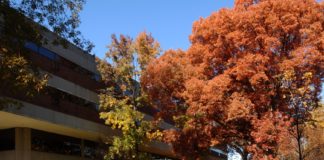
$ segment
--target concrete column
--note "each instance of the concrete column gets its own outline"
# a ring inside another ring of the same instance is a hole
[[[81,157],[84,158],[84,146],[85,148],[84,144],[84,140],[82,139],[81,139]]]
[[[15,128],[15,153],[16,160],[31,160],[31,129],[29,128]]]

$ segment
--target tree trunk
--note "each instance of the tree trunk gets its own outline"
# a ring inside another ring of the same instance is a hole
[[[302,146],[301,142],[302,144],[301,139],[302,137],[300,128],[299,123],[299,110],[295,105],[296,124],[296,132],[297,136],[296,139],[297,137],[298,151],[298,156],[299,158],[297,159],[302,160],[304,159],[302,153],[302,149],[301,144]]]
[[[242,155],[242,160],[248,160],[248,154],[245,150]]]

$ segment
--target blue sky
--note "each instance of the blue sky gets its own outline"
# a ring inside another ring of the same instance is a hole
[[[81,13],[81,21],[80,30],[85,37],[94,43],[96,47],[93,49],[93,53],[102,59],[107,50],[106,46],[110,43],[110,34],[125,34],[134,37],[140,32],[145,30],[152,33],[152,34],[160,43],[163,50],[180,48],[183,49],[187,49],[190,44],[188,38],[191,32],[193,22],[197,20],[201,17],[206,17],[223,7],[232,7],[234,3],[234,0],[87,0],[84,9]],[[324,92],[322,92],[322,97],[324,97]],[[321,99],[324,103],[324,98]]]
[[[88,39],[94,43],[96,47],[93,49],[93,53],[98,57],[103,58],[104,54],[107,50],[106,46],[110,43],[110,34],[125,34],[134,37],[140,32],[145,30],[152,33],[152,34],[160,43],[163,50],[180,48],[183,49],[187,49],[190,44],[188,38],[191,32],[193,22],[197,20],[201,17],[206,17],[212,13],[224,7],[232,7],[235,0],[87,0],[87,1],[81,14],[81,21],[80,30],[86,39]]]

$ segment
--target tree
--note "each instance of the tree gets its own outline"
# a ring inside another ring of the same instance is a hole
[[[312,78],[313,76],[311,72],[306,72],[300,79],[296,80],[297,77],[294,71],[288,70],[284,75],[282,79],[283,83],[281,87],[288,97],[286,98],[290,99],[290,103],[289,107],[293,110],[290,113],[290,115],[294,121],[293,120],[293,125],[291,131],[292,138],[295,139],[296,150],[298,155],[297,154],[298,159],[302,160],[303,159],[307,159],[307,152],[311,152],[311,146],[307,149],[304,147],[307,145],[307,141],[309,141],[314,137],[310,137],[313,131],[307,124],[310,122],[316,121],[317,117],[312,117],[311,113],[320,106],[318,100],[314,99],[313,93],[314,89],[312,83]],[[289,157],[293,157],[293,155],[289,155]],[[318,135],[317,138],[321,138]],[[291,145],[295,143],[290,143]],[[290,146],[291,149],[293,145]],[[298,86],[295,84],[299,84]]]
[[[85,0],[33,0],[23,0],[19,1],[11,0],[2,0],[0,1],[2,13],[5,19],[4,23],[11,23],[10,27],[19,26],[28,27],[24,25],[28,25],[30,28],[32,24],[24,22],[26,21],[23,17],[18,18],[20,21],[14,18],[21,14],[27,17],[31,20],[39,24],[44,26],[51,31],[59,35],[63,39],[57,39],[57,43],[65,44],[67,40],[75,44],[75,45],[88,52],[90,52],[93,47],[92,43],[82,37],[81,32],[77,30],[80,24],[79,13],[82,9],[85,2]],[[28,30],[22,30],[16,27],[15,32],[16,30],[15,37],[19,34],[26,34]],[[41,36],[40,34],[45,28],[34,28],[34,31],[38,34],[31,36]],[[15,11],[7,11],[15,8]],[[10,16],[14,19],[5,18]],[[42,42],[47,42],[44,38]]]
[[[26,42],[33,42],[38,44],[49,43],[65,45],[67,41],[63,38],[70,40],[83,49],[91,49],[91,44],[80,36],[80,32],[76,30],[80,22],[79,20],[78,13],[82,8],[83,0],[50,1],[46,0],[24,0],[20,1],[0,0],[0,82],[0,93],[5,95],[19,93],[25,93],[30,96],[40,91],[46,84],[47,77],[39,73],[36,67],[29,61],[28,62],[29,52],[24,46]],[[50,43],[46,38],[41,35],[49,29],[62,37]],[[1,108],[14,101],[7,99],[1,99],[0,104]],[[38,24],[45,25],[48,29],[39,26]]]
[[[103,80],[111,86],[102,91],[100,95],[100,107],[102,111],[100,113],[100,118],[104,119],[106,124],[111,126],[112,128],[121,130],[122,135],[113,137],[112,141],[105,159],[114,159],[118,158],[125,159],[149,159],[149,154],[140,151],[139,147],[145,143],[149,139],[157,138],[161,133],[156,129],[156,125],[148,121],[144,120],[144,114],[138,110],[142,107],[149,107],[150,104],[147,100],[146,95],[142,93],[141,88],[137,80],[148,63],[159,54],[160,50],[159,43],[149,34],[145,32],[141,32],[134,42],[129,36],[120,35],[119,39],[114,35],[112,35],[112,42],[108,47],[109,50],[106,54],[106,60],[99,60],[98,70],[100,71]],[[107,58],[112,61],[111,65],[107,62]]]
[[[322,104],[322,106],[318,108],[311,112],[313,121],[310,122],[306,124],[305,131],[306,142],[305,147],[304,156],[306,160],[319,159],[323,159],[324,157],[324,112],[323,114],[324,110],[323,111],[324,106]]]
[[[289,143],[291,144],[287,145],[283,145],[279,147],[281,148],[279,149],[281,153],[280,157],[284,159],[290,160],[298,159],[301,157],[305,160],[319,159],[323,159],[324,153],[323,147],[324,143],[324,136],[322,133],[324,132],[324,128],[322,124],[324,122],[323,119],[324,114],[323,113],[323,106],[319,106],[319,107],[315,109],[310,112],[311,116],[307,118],[311,119],[305,122],[307,123],[300,123],[299,126],[299,130],[297,130],[297,127],[293,128],[292,127],[293,134],[288,134],[287,136],[291,137]],[[298,134],[302,136],[299,140],[298,138]]]
[[[242,155],[243,159],[277,159],[281,153],[282,146],[289,145],[289,134],[297,130],[294,134],[298,134],[300,125],[309,119],[309,112],[318,106],[324,67],[324,15],[323,10],[324,4],[313,0],[290,0],[286,1],[274,0],[237,0],[233,9],[222,9],[205,19],[201,18],[193,24],[193,32],[190,37],[191,45],[187,51],[175,50],[167,51],[160,57],[148,65],[142,79],[142,87],[156,107],[161,108],[161,117],[173,117],[179,129],[166,131],[164,140],[172,144],[175,151],[181,154],[184,159],[199,158],[200,154],[212,147],[219,145],[228,145]],[[301,89],[308,89],[303,95]],[[302,114],[302,119],[298,118]]]

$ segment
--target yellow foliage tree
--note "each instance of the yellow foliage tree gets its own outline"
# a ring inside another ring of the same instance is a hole
[[[102,79],[108,84],[113,84],[101,92],[100,97],[100,107],[101,109],[100,118],[104,119],[106,124],[110,126],[114,129],[118,129],[122,131],[122,136],[114,136],[105,159],[114,159],[118,158],[123,159],[149,159],[150,155],[139,151],[139,146],[144,144],[145,141],[156,138],[161,136],[161,132],[155,129],[156,127],[154,124],[148,121],[144,120],[144,114],[137,110],[141,107],[147,107],[150,105],[146,96],[142,91],[138,81],[143,69],[145,68],[147,63],[157,56],[160,52],[160,47],[158,42],[149,34],[145,32],[141,32],[134,42],[129,36],[120,35],[119,39],[114,35],[112,35],[112,42],[108,47],[105,60],[99,60],[98,70],[101,72]],[[112,61],[111,65],[107,62]]]
[[[305,130],[306,143],[305,148],[304,155],[305,153],[305,159],[308,160],[320,159],[324,159],[324,107],[322,103],[321,106],[316,109],[311,113],[312,115],[312,119],[311,123],[307,123]]]

